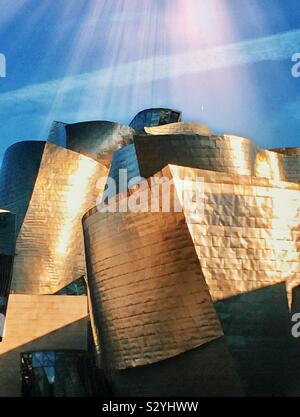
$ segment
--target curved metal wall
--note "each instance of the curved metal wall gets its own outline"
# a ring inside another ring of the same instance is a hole
[[[66,125],[66,132],[67,136],[66,143],[67,148],[93,158],[97,160],[106,166],[110,165],[113,152],[122,147],[130,143],[132,143],[133,139],[134,130],[127,126],[112,122],[106,121],[96,121],[92,122],[86,122]]]
[[[0,209],[0,342],[1,342],[3,335],[7,305],[8,298],[10,290],[12,274],[13,263],[15,248],[15,215],[10,212],[6,210]]]
[[[205,344],[222,336],[223,333],[210,297],[189,232],[182,213],[121,213],[101,213],[95,209],[85,216],[83,221],[89,286],[96,323],[100,333],[101,347],[107,367],[115,369],[124,369],[158,362]]]
[[[117,180],[118,170],[128,168],[128,179],[138,175],[145,178],[149,178],[168,164],[172,164],[233,174],[266,178],[277,180],[300,181],[300,157],[282,155],[278,153],[262,149],[250,140],[245,138],[233,136],[206,136],[198,135],[196,126],[194,135],[181,133],[165,134],[161,133],[153,135],[134,135],[134,147],[130,147],[130,158],[126,159],[124,155],[128,152],[126,147],[116,152],[111,165],[111,176]],[[169,125],[164,128],[168,131]]]
[[[134,144],[130,144],[119,150],[114,153],[113,156],[108,177],[113,180],[113,185],[112,189],[108,181],[103,197],[104,200],[112,197],[117,194],[121,192],[126,192],[129,185],[129,180],[131,186],[135,185],[135,184],[140,182],[140,171]],[[126,171],[126,176],[120,179],[121,171],[122,170]]]
[[[13,274],[12,289],[15,293],[34,294],[53,294],[66,285],[85,274],[85,263],[81,217],[88,209],[96,204],[97,197],[102,194],[103,189],[98,189],[98,178],[107,176],[107,169],[95,160],[47,142],[45,147],[40,167],[27,211],[17,239],[16,248],[16,254]]]
[[[164,176],[173,178],[176,188],[186,178],[200,178],[203,185],[203,215],[194,216],[190,207],[184,208],[184,213],[206,282],[213,300],[218,301],[284,282],[286,282],[288,299],[292,301],[291,293],[293,288],[300,284],[300,272],[299,233],[300,217],[299,213],[300,201],[300,184],[291,182],[276,181],[271,178],[265,178],[242,176],[176,166],[172,166],[163,170]]]
[[[212,135],[211,130],[205,125],[197,123],[185,122],[179,122],[175,123],[158,126],[152,127],[145,127],[144,129],[147,134],[154,135],[187,134],[192,134],[192,135],[196,134],[204,136]]]
[[[167,135],[151,136],[151,140],[144,136],[135,136],[135,146],[141,173],[142,176],[147,178],[160,170],[169,163],[185,166],[241,175],[250,175],[264,177],[283,177],[281,160],[278,154],[261,149],[254,143],[248,139],[234,136],[204,136],[187,134],[179,134],[175,135]]]
[[[292,294],[300,284],[299,225],[300,185],[292,182],[182,167],[169,165],[156,175],[173,180],[178,193],[184,179],[190,178],[193,183],[200,177],[203,185],[203,213],[195,215],[188,206],[180,213],[101,213],[95,209],[89,211],[84,218],[84,228],[89,282],[96,324],[100,332],[104,362],[108,365],[112,386],[119,395],[149,395],[158,394],[156,379],[162,380],[172,390],[185,394],[167,375],[171,367],[191,385],[191,380],[205,393],[198,376],[199,369],[208,360],[216,365],[220,376],[230,371],[230,360],[217,363],[216,356],[223,356],[227,346],[235,362],[236,369],[243,380],[249,395],[270,395],[288,393],[297,376],[293,364],[299,348],[291,339],[289,301],[291,306]],[[218,326],[213,314],[215,308],[225,332],[225,340],[217,337]],[[194,357],[194,368],[183,374],[180,368],[189,366],[190,357]],[[194,292],[195,304],[189,297],[189,283]],[[217,388],[211,385],[207,391],[212,396]],[[208,335],[213,337],[209,344],[205,339]],[[144,384],[139,383],[142,378],[148,379]],[[233,396],[234,383],[229,390]],[[195,281],[190,277],[194,274],[198,277]],[[197,300],[202,306],[197,311]]]
[[[154,126],[158,126],[173,123],[180,122],[182,116],[181,112],[175,110],[163,108],[152,108],[150,109],[146,109],[138,113],[130,123],[130,127],[140,130],[146,127]]]
[[[8,148],[4,156],[0,174],[0,207],[12,211],[16,216],[16,231],[19,231],[28,207],[40,165],[46,141],[23,141],[15,144]]]

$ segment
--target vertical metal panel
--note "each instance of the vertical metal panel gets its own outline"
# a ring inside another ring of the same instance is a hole
[[[100,334],[103,353],[107,366],[117,369],[123,369],[158,362],[202,345],[223,335],[221,327],[207,289],[183,213],[102,213],[94,210],[84,217],[85,242],[89,284],[96,321]]]
[[[45,142],[39,141],[24,141],[12,145],[5,153],[1,169],[0,182],[0,207],[4,209],[8,209],[16,215],[16,231],[19,231],[24,219],[32,193],[38,172],[45,145]]]
[[[54,293],[74,280],[85,275],[85,265],[81,219],[86,210],[96,204],[98,195],[102,195],[102,188],[97,189],[98,181],[101,176],[106,178],[107,172],[106,168],[94,160],[56,145],[47,142],[28,209],[18,236],[16,247],[16,255],[13,276],[12,289],[15,293],[48,294]]]

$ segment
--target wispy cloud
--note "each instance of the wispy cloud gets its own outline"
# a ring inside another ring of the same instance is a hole
[[[78,109],[81,108],[84,115],[86,114],[83,103],[94,102],[96,96],[113,94],[117,95],[118,88],[138,88],[138,85],[168,78],[174,79],[181,76],[218,69],[266,61],[289,60],[294,53],[300,51],[300,29],[288,32],[281,33],[266,37],[222,46],[215,48],[165,56],[158,56],[131,62],[113,67],[104,68],[97,71],[68,77],[43,83],[30,85],[20,89],[7,92],[0,94],[0,115],[5,121],[9,118],[30,113],[36,116],[43,114],[43,118],[57,118],[57,114],[67,121],[74,120],[74,116],[78,116]],[[59,103],[59,109],[53,109],[53,101]]]
[[[52,96],[56,94],[63,86],[65,94],[72,90],[81,90],[90,85],[94,87],[107,87],[110,82],[109,88],[129,86],[133,84],[149,82],[156,80],[234,66],[272,60],[280,60],[289,59],[296,52],[300,51],[300,29],[288,32],[274,35],[268,37],[231,44],[210,49],[166,56],[160,56],[131,62],[114,67],[108,68],[38,84],[30,85],[20,89],[0,94],[0,105],[28,100],[50,101]]]

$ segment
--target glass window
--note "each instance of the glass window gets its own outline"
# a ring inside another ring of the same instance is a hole
[[[30,397],[71,397],[88,396],[88,386],[86,385],[89,375],[89,368],[87,358],[87,352],[79,351],[50,351],[28,352],[21,353],[21,364],[22,390],[23,396]]]
[[[87,295],[87,288],[86,283],[84,277],[82,277],[77,280],[71,283],[57,292],[56,295],[68,295],[83,296]]]

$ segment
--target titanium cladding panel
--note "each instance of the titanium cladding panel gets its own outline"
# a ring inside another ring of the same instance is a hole
[[[204,276],[213,300],[217,301],[280,283],[285,281],[287,288],[287,293],[290,303],[292,298],[292,289],[300,283],[299,227],[300,223],[300,186],[296,183],[270,180],[271,179],[221,173],[182,167],[171,166],[163,171],[164,175],[173,177],[176,188],[184,178],[191,178],[194,182],[197,177],[202,179],[204,208],[203,215],[196,217],[191,214],[189,206],[184,208],[184,212],[193,243],[197,252]]]
[[[12,145],[5,153],[1,169],[0,182],[0,207],[4,209],[8,209],[16,215],[16,226],[17,234],[21,226],[28,207],[40,165],[45,145],[45,142],[39,141],[24,141]]]
[[[92,159],[47,142],[43,155],[28,209],[16,242],[16,254],[13,274],[12,289],[15,293],[34,294],[49,294],[54,293],[77,278],[85,275],[85,263],[81,219],[83,215],[90,207],[94,206],[98,196],[102,194],[103,189],[97,189],[99,178],[107,175],[107,169]]]
[[[16,232],[15,227],[15,215],[9,211],[4,209],[0,209],[0,254],[3,255],[10,255],[10,256],[14,255],[15,247]]]
[[[295,183],[174,166],[169,166],[156,175],[173,179],[178,193],[183,179],[188,178],[196,185],[196,179],[200,178],[203,184],[203,211],[195,215],[185,206],[182,213],[100,213],[94,209],[85,216],[84,225],[88,275],[97,325],[100,331],[106,361],[118,369],[153,363],[199,346],[219,336],[213,303],[285,282],[290,303],[292,290],[300,284],[299,250],[300,186]]]
[[[172,128],[168,125],[153,129],[154,134],[157,129],[161,129],[158,134],[150,135],[134,135],[134,143],[115,152],[112,162],[109,175],[119,186],[119,169],[127,169],[128,182],[135,178],[134,184],[138,182],[137,177],[149,178],[169,164],[185,166],[213,171],[272,179],[278,181],[300,180],[300,158],[296,156],[288,156],[262,149],[249,140],[244,138],[232,136],[204,136],[197,133],[201,127],[191,124],[187,125],[178,123]],[[113,193],[106,193],[111,197]],[[191,134],[194,128],[195,134]]]
[[[88,278],[96,324],[100,333],[101,347],[107,366],[117,369],[122,369],[155,363],[194,348],[221,337],[223,333],[200,268],[199,263],[183,214],[165,213],[100,213],[95,209],[84,217],[84,228],[88,274]]]

